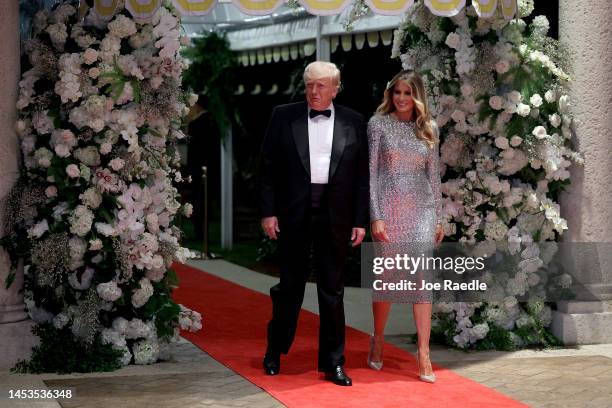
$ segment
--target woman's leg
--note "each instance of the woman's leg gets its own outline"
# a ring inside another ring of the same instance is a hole
[[[391,304],[392,303],[386,302],[373,301],[372,306],[374,321],[374,333],[370,338],[370,348],[367,361],[370,368],[377,370],[381,370],[383,365],[384,341],[384,330],[388,317]]]
[[[377,336],[383,336],[385,327],[387,322],[390,310],[391,304],[390,302],[380,302],[374,301],[372,304],[373,313],[374,321],[374,334]]]
[[[419,356],[420,374],[429,375],[433,372],[429,355],[429,344],[431,328],[432,303],[415,303],[413,306],[413,313],[416,326],[418,339],[417,340],[417,344]]]

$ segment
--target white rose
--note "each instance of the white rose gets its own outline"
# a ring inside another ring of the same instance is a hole
[[[54,150],[56,154],[60,157],[61,157],[65,158],[70,156],[70,148],[67,146],[63,144],[59,144],[55,146]]]
[[[559,98],[559,112],[562,113],[568,113],[570,104],[569,101],[569,97],[566,95],[564,95]]]
[[[465,117],[465,112],[464,112],[460,110],[455,110],[452,114],[451,116],[454,121],[457,122],[464,122],[466,118]]]
[[[472,95],[474,89],[473,88],[470,84],[463,84],[461,87],[461,92],[464,97],[468,97],[471,95]]]
[[[521,103],[520,102],[517,108],[517,112],[520,116],[525,117],[529,115],[531,111],[531,109],[529,105]]]
[[[115,171],[117,171],[121,170],[124,166],[125,162],[121,159],[119,158],[115,158],[109,162],[110,167]]]
[[[96,290],[98,294],[103,300],[113,302],[119,299],[122,295],[122,291],[113,280],[105,283],[101,283],[97,285]]]
[[[545,94],[545,99],[548,103],[552,103],[556,101],[556,92],[552,90],[548,90]]]
[[[194,93],[190,93],[187,98],[187,104],[190,106],[194,106],[197,101],[199,97],[199,95]]]
[[[492,96],[491,98],[490,96],[489,103],[490,107],[496,110],[501,110],[503,106],[503,99],[499,96]]]
[[[547,131],[545,127],[541,126],[536,126],[538,127],[535,127],[532,133],[538,139],[543,139],[547,137]]]
[[[539,117],[540,111],[538,108],[532,108],[531,111],[530,116],[533,118],[537,119]]]
[[[500,74],[503,74],[509,71],[510,66],[509,62],[505,60],[502,60],[498,62],[497,63],[495,66],[496,71]]]
[[[549,116],[549,120],[552,126],[556,128],[560,126],[561,122],[561,117],[557,114],[556,113],[554,114]]]
[[[514,147],[515,147],[521,144],[523,139],[521,137],[514,135],[516,136],[512,136],[510,140],[510,145]]]
[[[86,49],[83,56],[84,62],[86,65],[90,65],[97,61],[98,57],[98,51],[94,49],[90,48],[89,48],[87,49]]]
[[[508,149],[509,145],[508,140],[506,137],[500,136],[495,139],[495,144],[498,148],[503,149]]]
[[[45,190],[45,195],[49,198],[51,198],[57,196],[57,187],[55,186],[48,186]]]
[[[192,204],[188,203],[185,203],[183,207],[183,212],[184,216],[189,218],[192,214],[193,212],[193,208]]]
[[[508,93],[508,97],[511,102],[517,104],[522,101],[522,97],[521,93],[515,90]]]
[[[71,164],[67,166],[65,170],[67,175],[72,178],[76,178],[80,176],[80,171],[78,166],[74,164]]]
[[[101,72],[99,68],[95,67],[88,69],[88,76],[93,79],[97,79]]]
[[[45,232],[49,230],[49,226],[47,221],[48,220],[44,219],[40,222],[39,222],[32,227],[28,230],[28,235],[31,237],[40,238]]]
[[[447,46],[451,48],[456,49],[459,47],[460,43],[460,37],[457,33],[453,32],[451,32],[447,37],[445,42]]]
[[[114,228],[110,225],[105,223],[96,222],[95,225],[96,230],[101,234],[108,237],[108,236],[112,236],[116,233]]]
[[[103,143],[100,147],[100,154],[104,155],[110,153],[112,150],[112,145],[109,143]]]
[[[541,106],[543,102],[542,97],[538,94],[534,94],[530,99],[530,103],[535,107],[539,107]]]
[[[89,250],[93,251],[97,251],[103,248],[103,244],[101,240],[99,239],[93,239],[89,241]]]

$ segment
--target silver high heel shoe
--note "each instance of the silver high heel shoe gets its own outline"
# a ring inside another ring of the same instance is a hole
[[[379,335],[371,334],[370,337],[370,346],[367,361],[369,367],[375,370],[381,370],[383,365],[383,357],[384,339],[384,335]]]
[[[431,383],[435,383],[436,379],[435,373],[431,372],[433,373],[429,375],[421,374],[420,372],[419,355],[419,351],[417,348],[416,358],[417,364],[417,368],[419,371],[419,379],[424,382]]]

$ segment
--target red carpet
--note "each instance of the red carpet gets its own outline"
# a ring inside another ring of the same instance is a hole
[[[366,367],[368,336],[363,332],[347,327],[346,336],[346,368],[354,383],[353,387],[340,387],[322,380],[322,375],[317,372],[316,359],[318,332],[318,316],[302,309],[296,339],[289,354],[281,358],[281,374],[273,377],[264,375],[261,362],[265,347],[265,326],[271,314],[271,303],[268,296],[182,264],[175,264],[174,268],[180,279],[180,287],[175,292],[174,297],[176,301],[201,313],[203,317],[203,329],[197,333],[182,332],[182,336],[195,344],[214,358],[275,397],[288,407],[456,407],[524,407],[528,406],[482,385],[434,364],[437,380],[434,385],[418,381],[416,361],[412,355],[394,346],[385,345],[385,367],[379,373]]]

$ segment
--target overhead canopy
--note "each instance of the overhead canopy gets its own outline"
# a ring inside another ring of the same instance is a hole
[[[319,21],[316,16],[312,16],[303,9],[292,9],[286,6],[282,6],[272,15],[264,17],[253,17],[244,14],[228,3],[219,5],[210,15],[198,17],[187,16],[182,18],[182,24],[188,36],[196,36],[203,30],[222,30],[226,32],[231,48],[237,51],[255,50],[264,47],[274,48],[292,44],[304,44],[308,55],[309,44],[314,43],[317,34]],[[380,36],[382,41],[387,45],[391,40],[391,30],[396,29],[404,17],[369,14],[356,22],[353,26],[352,33],[360,36],[357,45],[364,42],[360,38],[365,38],[366,34],[358,35],[363,33],[371,33],[366,37],[371,47],[379,42],[378,32],[382,32]],[[321,22],[321,35],[332,37],[347,35],[343,22],[348,18],[349,8],[337,15],[324,17]],[[340,39],[336,38],[334,46],[340,43]]]
[[[272,14],[285,3],[285,0],[171,0],[172,3],[183,16],[200,16],[209,14],[219,5],[230,1],[234,6],[247,15],[259,16]],[[506,18],[510,19],[514,17],[517,9],[517,0],[471,0],[471,3],[480,17],[491,17],[498,8]],[[336,15],[355,2],[355,0],[296,0],[309,13],[315,15]],[[414,4],[414,0],[365,0],[366,5],[377,14],[390,15],[402,15]],[[125,0],[125,6],[136,20],[148,20],[161,5],[162,0]],[[451,16],[455,15],[466,6],[466,0],[424,0],[425,4],[433,14],[440,16]],[[101,18],[109,18],[113,15],[119,0],[94,0],[94,8]]]
[[[315,39],[324,37],[330,40],[332,53],[340,44],[345,51],[351,48],[353,41],[356,48],[361,48],[366,39],[371,48],[380,43],[387,45],[392,41],[392,30],[399,26],[406,11],[415,4],[415,0],[363,0],[371,11],[353,24],[351,33],[347,33],[344,23],[352,12],[357,0],[289,0],[292,4],[286,4],[284,0],[170,0],[181,16],[181,23],[187,35],[193,38],[203,31],[222,31],[226,33],[232,49],[240,52],[239,59],[243,65],[262,64],[312,55],[316,51]],[[434,14],[440,16],[452,16],[458,14],[470,1],[481,18],[491,17],[498,10],[508,19],[513,18],[517,10],[517,0],[424,0],[424,4]],[[161,5],[163,0],[124,0],[126,9],[139,21],[143,22],[151,18]],[[102,18],[112,18],[119,0],[94,0],[94,11]]]

